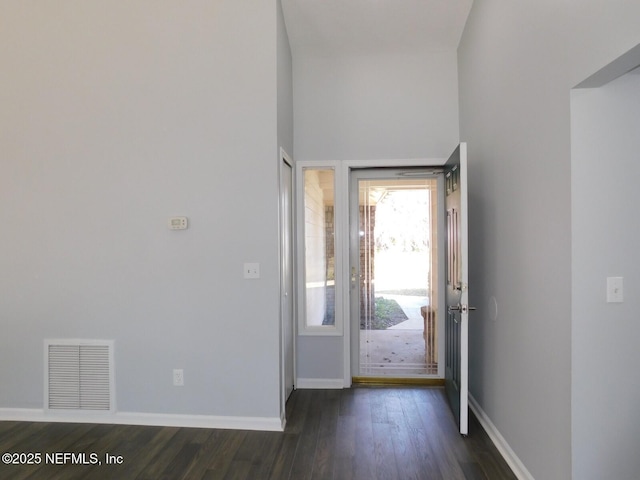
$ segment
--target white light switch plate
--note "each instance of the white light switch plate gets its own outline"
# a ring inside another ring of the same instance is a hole
[[[244,263],[244,278],[247,279],[256,279],[260,278],[260,274],[259,263]]]
[[[623,277],[607,277],[607,303],[619,303],[623,302]]]

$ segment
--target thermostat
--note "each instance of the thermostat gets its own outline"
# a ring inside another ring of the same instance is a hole
[[[187,217],[170,217],[168,221],[168,228],[171,230],[180,230],[187,229],[188,225]]]

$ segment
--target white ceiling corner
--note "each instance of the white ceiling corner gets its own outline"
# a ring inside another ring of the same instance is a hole
[[[473,0],[281,0],[290,44],[294,57],[301,55],[339,56],[346,55],[367,55],[385,53],[417,53],[427,51],[457,49]]]

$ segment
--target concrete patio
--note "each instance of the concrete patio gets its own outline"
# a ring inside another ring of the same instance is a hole
[[[428,298],[417,296],[382,294],[384,298],[397,301],[408,319],[385,330],[360,330],[360,376],[414,376],[437,375],[437,364],[427,365],[425,361],[425,341],[423,337],[424,321],[419,308],[429,304]]]

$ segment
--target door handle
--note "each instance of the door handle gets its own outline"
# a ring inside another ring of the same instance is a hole
[[[470,311],[475,311],[477,307],[469,307],[468,305],[464,304],[457,304],[459,305],[448,306],[448,311],[451,312],[456,312],[467,313]]]

